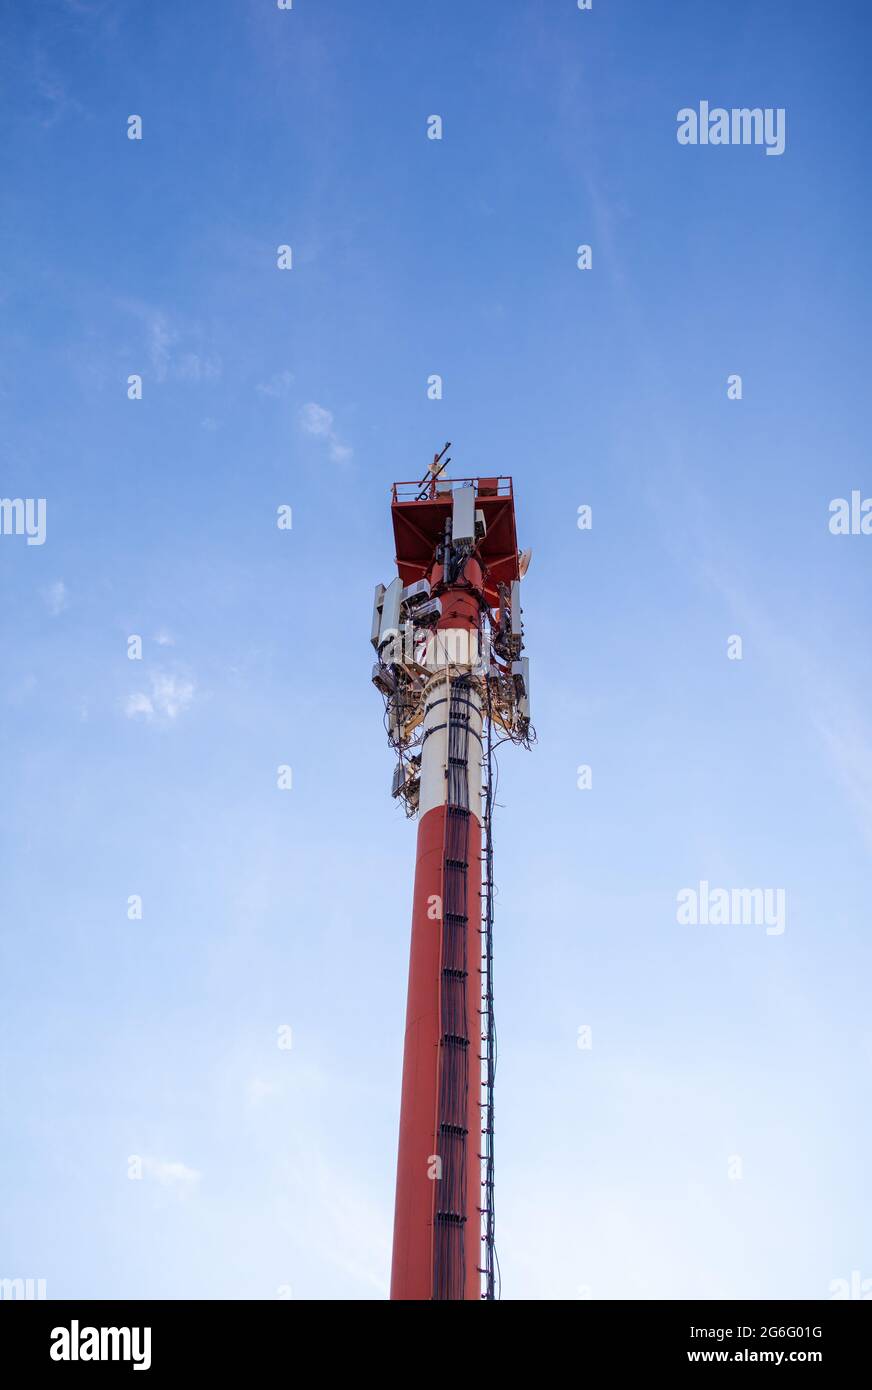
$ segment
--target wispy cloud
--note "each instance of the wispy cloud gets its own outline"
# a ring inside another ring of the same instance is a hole
[[[137,692],[130,695],[125,702],[125,712],[128,718],[132,718],[140,714],[150,718],[154,716],[154,708],[151,700],[145,693]]]
[[[184,381],[204,382],[216,379],[221,374],[221,366],[219,361],[216,357],[188,351],[180,354],[174,366],[174,372],[177,379]]]
[[[101,14],[105,8],[105,3],[101,0],[81,0],[63,0],[64,7],[76,14],[95,15]]]
[[[45,129],[50,129],[59,122],[82,115],[85,109],[80,101],[71,93],[68,80],[54,64],[42,43],[37,41],[33,63],[33,84],[43,110],[40,124]]]
[[[814,722],[833,766],[854,807],[859,824],[867,844],[872,848],[872,730],[856,709],[843,707],[839,711],[834,709],[818,713]]]
[[[717,562],[708,556],[700,568],[728,604],[738,631],[751,634],[756,650],[784,683],[793,703],[821,743],[831,767],[847,796],[859,829],[868,845],[872,848],[872,726],[848,678],[821,653],[814,653],[803,640],[784,631],[783,625],[760,602],[749,597],[731,574],[724,573]],[[727,554],[726,542],[716,548],[708,531],[709,543],[714,554]]]
[[[121,307],[139,319],[143,326],[145,337],[145,349],[153,379],[161,383],[172,380],[201,384],[216,380],[221,375],[222,367],[220,358],[209,349],[202,327],[195,325],[186,325],[156,307],[137,301],[124,300]]]
[[[249,1102],[252,1106],[258,1106],[266,1100],[279,1093],[280,1088],[277,1083],[258,1077],[253,1077],[248,1081],[246,1089]]]
[[[168,372],[172,346],[177,336],[170,328],[164,315],[157,312],[151,315],[147,322],[147,337],[149,357],[154,375],[159,382],[166,379]]]
[[[58,580],[46,588],[43,592],[43,597],[47,610],[51,616],[56,617],[69,606],[69,600],[67,588],[62,580]]]
[[[163,1186],[184,1192],[193,1192],[198,1186],[202,1175],[200,1171],[192,1168],[181,1162],[156,1159],[152,1157],[143,1157],[141,1161],[143,1174]]]
[[[157,672],[150,675],[150,692],[140,691],[132,693],[125,702],[125,712],[128,718],[143,717],[147,722],[158,718],[173,721],[191,705],[195,688],[192,682],[165,672]]]
[[[279,398],[287,395],[293,383],[293,373],[286,369],[276,373],[267,380],[256,385],[256,391],[260,394],[268,397]]]
[[[334,428],[334,417],[331,411],[311,401],[302,407],[299,418],[300,426],[304,433],[324,439],[328,447],[330,457],[333,462],[342,463],[347,462],[352,456],[353,450],[339,439]]]

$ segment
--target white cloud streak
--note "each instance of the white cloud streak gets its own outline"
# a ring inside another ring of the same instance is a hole
[[[150,692],[138,691],[131,694],[125,702],[125,713],[129,719],[142,716],[148,723],[158,718],[173,721],[190,706],[193,700],[195,688],[192,682],[165,672],[155,672],[150,679]]]
[[[287,395],[294,380],[292,372],[286,369],[276,373],[266,381],[257,384],[255,389],[261,395],[272,398],[279,398]]]
[[[202,1176],[201,1172],[181,1162],[156,1159],[152,1157],[143,1157],[141,1161],[143,1174],[157,1182],[161,1186],[184,1192],[191,1192],[197,1189]]]
[[[345,463],[351,459],[353,450],[339,439],[334,428],[334,418],[332,412],[316,403],[310,402],[302,407],[299,418],[300,426],[303,432],[311,436],[324,439],[328,447],[329,456],[332,462]]]
[[[43,591],[43,597],[47,610],[51,616],[55,617],[68,608],[69,604],[68,592],[66,586],[62,580],[58,580]]]

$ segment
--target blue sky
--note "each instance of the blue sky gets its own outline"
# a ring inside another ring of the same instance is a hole
[[[868,451],[868,13],[860,3],[693,4],[554,0],[378,0],[157,3],[1,4],[0,495],[47,499],[46,544],[0,535],[0,907],[3,1028],[0,1277],[44,1277],[54,1296],[384,1298],[387,1289],[415,830],[389,796],[392,763],[369,675],[371,586],[392,572],[389,483],[418,476],[449,438],[458,475],[512,474],[520,540],[535,556],[523,585],[538,748],[502,751],[497,850],[497,1224],[504,1297],[828,1297],[833,1279],[872,1275],[869,1203],[869,858],[872,840],[868,538],[830,535],[829,500],[872,491]],[[675,113],[698,103],[786,108],[787,150],[679,146]],[[785,888],[787,927],[678,925],[676,893],[700,883]],[[576,269],[577,244],[593,246],[593,269]],[[294,270],[276,269],[278,245],[293,246]],[[276,529],[278,505],[293,506],[293,530]],[[443,400],[427,400],[430,373],[444,377]],[[729,374],[742,374],[742,401],[727,400]],[[276,789],[280,764],[293,766],[293,790]],[[444,118],[443,140],[425,138],[432,113]],[[126,398],[131,373],[142,375],[143,400]],[[578,505],[593,507],[592,530],[576,527]],[[591,765],[592,790],[576,788],[578,765]],[[142,115],[143,140],[126,139],[132,113]]]

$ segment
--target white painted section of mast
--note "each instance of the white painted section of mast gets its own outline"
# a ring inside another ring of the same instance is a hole
[[[424,653],[423,664],[429,671],[440,671],[449,666],[456,669],[458,673],[470,670],[478,665],[480,660],[479,631],[465,627],[438,629],[428,637]]]
[[[447,779],[449,688],[447,673],[443,672],[428,683],[424,693],[425,712],[420,781],[419,820],[429,811],[447,803]],[[482,719],[480,694],[474,686],[468,689],[469,706],[466,711],[469,717],[467,776],[469,810],[481,823],[482,775]]]

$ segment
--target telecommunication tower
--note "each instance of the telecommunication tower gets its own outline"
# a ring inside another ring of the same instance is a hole
[[[506,740],[529,747],[535,738],[530,722],[529,667],[524,648],[520,586],[531,552],[518,553],[512,480],[508,477],[445,478],[448,444],[420,482],[393,484],[391,507],[398,573],[387,586],[376,586],[371,638],[378,657],[371,677],[384,698],[387,738],[397,757],[391,793],[418,822],[400,1121],[391,1284],[391,1299],[480,1300],[498,1296],[498,1270],[494,1240],[494,1082],[496,1062],[493,981],[493,815],[496,747]]]

